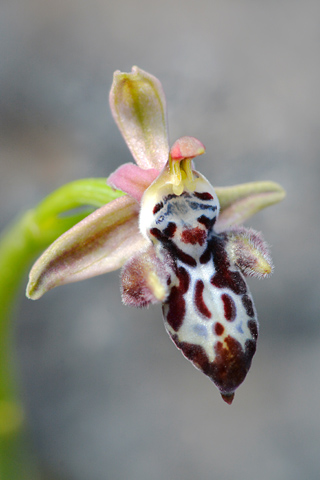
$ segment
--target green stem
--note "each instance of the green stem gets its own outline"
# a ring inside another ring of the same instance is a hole
[[[27,441],[26,425],[22,406],[20,402],[19,389],[15,369],[15,357],[13,344],[13,326],[11,321],[16,293],[27,270],[35,258],[40,253],[59,236],[90,213],[94,209],[124,194],[107,187],[105,179],[86,179],[76,181],[59,188],[33,209],[28,211],[6,230],[0,239],[0,478],[4,480],[37,480],[40,476]],[[90,208],[70,214],[70,210],[85,206]]]

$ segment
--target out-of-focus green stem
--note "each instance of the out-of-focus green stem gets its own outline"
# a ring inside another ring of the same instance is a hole
[[[38,255],[59,236],[92,212],[94,208],[99,207],[122,195],[122,192],[116,191],[107,186],[105,179],[86,179],[73,182],[62,187],[51,194],[36,207],[28,211],[18,219],[5,231],[0,239],[0,480],[36,480],[40,478],[39,473],[28,443],[23,408],[20,401],[15,368],[15,357],[13,343],[13,331],[12,318],[15,295],[26,272],[34,259]],[[80,207],[87,207],[77,212],[69,212]]]

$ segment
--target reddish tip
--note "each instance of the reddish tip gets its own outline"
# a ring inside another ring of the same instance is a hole
[[[226,394],[222,394],[221,392],[221,396],[224,401],[228,404],[231,405],[233,401],[235,394],[236,393]]]
[[[205,148],[203,144],[198,140],[194,137],[185,136],[178,139],[173,145],[170,151],[171,159],[179,161],[185,158],[193,158],[204,153],[205,153]]]

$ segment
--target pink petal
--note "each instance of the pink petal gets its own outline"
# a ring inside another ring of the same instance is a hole
[[[185,136],[178,139],[173,145],[170,150],[171,159],[179,161],[185,158],[193,158],[202,154],[205,153],[205,148],[203,144],[199,140],[194,137]]]
[[[123,165],[122,165],[114,172],[109,176],[107,183],[111,186],[117,189],[121,190],[140,202],[143,194],[145,190],[146,190],[159,174],[158,170],[152,169],[145,170],[132,163],[128,163]]]
[[[138,225],[138,203],[126,195],[107,204],[94,212],[57,239],[43,254],[37,261],[30,272],[27,294],[28,298],[36,299],[40,297],[47,291],[59,285],[74,282],[105,273],[120,268],[134,253],[148,243],[139,232]]]
[[[132,67],[132,73],[124,73],[117,70],[114,74],[114,78],[110,93],[110,105],[113,116],[137,164],[144,169],[154,168],[161,170],[168,159],[169,151],[166,120],[166,105],[165,96],[161,84],[158,79],[137,67]]]

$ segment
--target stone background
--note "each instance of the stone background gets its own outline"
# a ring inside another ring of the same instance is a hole
[[[207,153],[197,166],[216,186],[268,179],[281,183],[287,191],[286,201],[261,213],[248,223],[262,232],[271,246],[276,269],[272,279],[250,282],[261,324],[259,344],[250,374],[238,391],[231,407],[223,403],[216,388],[190,365],[174,347],[163,328],[160,309],[136,310],[121,306],[118,272],[54,290],[35,303],[21,297],[16,332],[24,395],[37,451],[47,472],[56,480],[192,480],[196,478],[204,480],[319,480],[320,416],[319,232],[320,76],[320,6],[318,1],[150,0],[66,0],[2,0],[0,20],[0,152],[1,156],[0,221],[2,227],[20,211],[31,206],[60,185],[80,177],[106,176],[122,163],[131,161],[129,152],[114,123],[107,103],[113,70],[130,71],[134,63],[161,79],[167,96],[171,143],[183,134],[198,137],[207,147]]]

